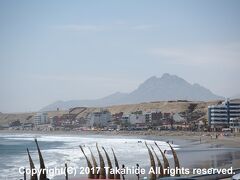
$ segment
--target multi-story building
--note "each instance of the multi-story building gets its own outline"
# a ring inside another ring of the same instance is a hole
[[[111,120],[111,113],[109,111],[105,110],[101,110],[98,112],[93,112],[90,117],[90,126],[92,127],[96,127],[101,128],[106,127]]]
[[[222,103],[223,104],[213,105],[208,107],[208,123],[213,130],[220,130],[223,128],[228,128],[230,124],[230,119],[240,117],[240,102],[235,102],[227,100]]]
[[[130,124],[135,125],[141,124],[145,124],[146,120],[145,119],[145,115],[139,114],[130,114],[129,119]]]
[[[146,112],[145,115],[145,120],[147,125],[150,126],[151,126],[152,118],[152,112]]]
[[[112,120],[113,124],[119,124],[117,125],[121,124],[121,120],[123,115],[123,112],[119,112],[119,113],[112,114]]]
[[[44,124],[48,123],[48,114],[45,112],[38,112],[40,113],[35,114],[33,118],[34,124],[37,125]]]
[[[130,124],[130,114],[123,114],[121,118],[121,126],[124,127],[128,127]]]
[[[146,112],[145,115],[146,124],[149,126],[159,126],[161,123],[163,117],[161,112],[156,110],[157,111]]]
[[[233,131],[234,132],[240,132],[240,117],[236,117],[238,118],[230,118],[230,121],[229,126]]]
[[[137,127],[142,126],[144,125],[145,127],[146,123],[145,115],[141,114],[136,114],[130,113],[132,114],[123,114],[121,119],[121,123],[122,127],[133,127],[131,126]]]
[[[62,125],[62,120],[60,116],[53,116],[55,117],[50,117],[49,120],[52,126],[54,127],[58,127]]]
[[[152,122],[152,126],[157,126],[161,125],[162,115],[162,113],[160,112],[152,112],[151,117]]]

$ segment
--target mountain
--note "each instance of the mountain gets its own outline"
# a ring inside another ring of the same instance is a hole
[[[162,100],[166,101],[171,100],[176,100],[180,99],[182,100],[186,100],[205,101],[218,99],[222,99],[223,98],[214,94],[209,90],[203,87],[198,84],[193,84],[193,85],[189,83],[183,79],[175,75],[171,75],[166,73],[160,78],[158,78],[154,76],[150,78],[147,80],[142,84],[134,91],[129,94],[131,101],[137,102],[142,101],[151,101]]]
[[[103,98],[94,100],[80,100],[62,101],[58,101],[45,107],[41,111],[57,110],[57,108],[64,109],[68,109],[73,107],[86,106],[105,106],[121,104],[125,104],[145,102],[156,101],[182,100],[199,101],[207,101],[211,100],[224,99],[223,97],[216,95],[206,88],[198,84],[191,84],[183,79],[175,75],[171,75],[166,73],[159,78],[155,76],[151,77],[141,84],[139,86],[137,89],[129,93],[122,93],[118,92]]]

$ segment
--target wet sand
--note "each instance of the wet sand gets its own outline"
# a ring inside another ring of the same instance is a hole
[[[233,136],[223,136],[219,135],[217,139],[216,138],[216,132],[201,132],[179,131],[127,131],[33,131],[11,130],[0,130],[0,133],[5,133],[22,134],[20,133],[29,134],[37,134],[58,135],[94,135],[115,136],[130,136],[147,139],[165,140],[167,141],[176,140],[182,143],[185,141],[188,142],[194,142],[199,143],[201,138],[201,144],[209,144],[217,146],[221,146],[231,148],[240,148],[240,133],[236,134]]]

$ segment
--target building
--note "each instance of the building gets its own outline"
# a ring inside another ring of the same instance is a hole
[[[9,127],[17,127],[22,125],[20,121],[21,120],[17,120],[9,123]]]
[[[122,118],[123,114],[123,112],[119,112],[119,113],[112,114],[112,123],[118,125],[122,124],[121,123]]]
[[[107,127],[109,122],[111,121],[111,113],[109,111],[105,110],[101,110],[98,112],[93,112],[90,116],[90,125],[91,127],[95,127],[100,128]]]
[[[146,123],[147,125],[152,127],[153,126],[157,126],[161,125],[162,119],[163,117],[161,112],[156,110],[156,111],[147,112],[145,113],[145,117]]]
[[[232,118],[236,118],[240,117],[240,102],[235,102],[227,100],[222,103],[217,105],[213,105],[208,107],[208,123],[212,130],[217,131],[221,130],[223,128],[228,128],[230,125],[230,119]]]
[[[171,120],[172,118],[172,113],[166,112],[164,113],[163,114],[163,119],[166,120]]]
[[[69,130],[70,129],[74,128],[73,127],[74,122],[77,115],[69,112],[69,113],[64,114],[61,116],[59,121],[61,122],[61,126]]]
[[[157,126],[161,125],[162,117],[162,113],[160,112],[152,112],[151,115],[152,126]]]
[[[45,112],[38,112],[40,113],[35,114],[33,118],[34,124],[37,125],[44,124],[48,123],[48,114]]]
[[[127,127],[130,125],[130,114],[123,114],[121,118],[121,126],[126,128]]]
[[[146,112],[145,115],[145,120],[147,125],[150,126],[151,126],[152,118],[152,112]]]
[[[34,126],[34,124],[32,123],[23,123],[22,125],[22,129],[25,130],[32,130]]]
[[[129,123],[133,125],[137,125],[144,124],[145,125],[146,120],[145,119],[145,115],[139,114],[130,114],[129,119]]]
[[[54,116],[49,118],[50,122],[53,127],[58,127],[62,125],[62,118],[59,116]]]
[[[238,118],[230,118],[229,128],[231,128],[233,132],[238,132],[239,134],[240,130],[240,117],[236,117]]]

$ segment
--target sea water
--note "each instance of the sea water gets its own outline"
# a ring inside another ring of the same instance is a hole
[[[105,160],[105,154],[101,147],[104,146],[110,157],[114,166],[114,162],[111,148],[113,148],[118,159],[120,167],[123,163],[127,167],[133,167],[138,164],[142,167],[150,167],[150,162],[148,152],[144,142],[146,141],[148,145],[152,145],[160,157],[162,156],[154,145],[154,141],[128,137],[112,136],[114,137],[95,135],[51,135],[29,134],[0,134],[0,180],[20,179],[24,177],[19,172],[19,168],[24,167],[29,168],[29,163],[26,149],[28,148],[36,168],[39,168],[39,160],[35,143],[33,138],[37,138],[44,160],[46,168],[63,168],[65,163],[70,167],[78,168],[87,166],[86,161],[78,145],[82,145],[86,154],[90,159],[90,152],[88,147],[90,147],[99,164],[97,151],[96,148],[96,142],[98,145]],[[162,150],[169,150],[170,148],[166,142],[156,141]],[[47,178],[54,178],[55,175],[51,174]],[[172,158],[172,154],[167,154],[167,158]],[[106,159],[104,164],[107,165]],[[83,175],[81,176],[87,177],[87,175]]]

